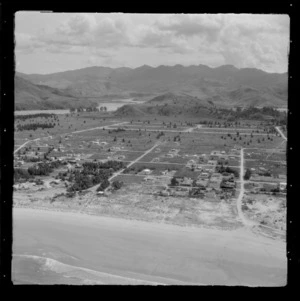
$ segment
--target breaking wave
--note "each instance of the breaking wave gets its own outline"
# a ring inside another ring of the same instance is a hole
[[[51,258],[38,256],[34,255],[24,255],[14,254],[14,258],[32,260],[39,264],[40,270],[44,272],[53,272],[57,274],[57,282],[51,280],[49,284],[55,284],[57,283],[62,284],[62,279],[66,279],[65,284],[77,284],[92,285],[103,284],[136,285],[163,285],[165,284],[146,280],[141,280],[128,277],[120,276],[102,272],[97,271],[86,268],[66,264]],[[30,280],[26,280],[27,283]]]

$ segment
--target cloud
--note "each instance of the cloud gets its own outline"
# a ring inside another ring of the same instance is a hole
[[[16,34],[17,50],[31,52],[43,50],[55,53],[65,53],[70,51],[70,54],[82,52],[88,47],[93,51],[94,49],[105,48],[117,48],[127,43],[128,45],[128,36],[126,32],[127,28],[125,23],[121,20],[108,17],[97,19],[95,15],[85,14],[75,14],[68,18],[63,22],[59,24],[54,28],[48,29],[43,28],[35,35],[30,35],[19,33]]]
[[[138,51],[153,50],[152,55],[162,55],[162,58],[151,57],[151,61],[162,61],[163,56],[167,61],[171,61],[171,56],[183,62],[198,61],[203,65],[207,61],[212,64],[214,59],[217,63],[232,64],[239,68],[246,67],[254,67],[276,72],[281,72],[287,70],[287,57],[289,41],[289,25],[290,21],[287,15],[213,14],[187,14],[165,15],[167,14],[139,16],[124,14],[81,14],[66,14],[64,21],[48,27],[41,26],[41,30],[31,33],[16,33],[16,52],[25,54],[42,52],[56,54],[60,53],[90,57],[101,62],[106,58],[106,63],[116,64],[116,60],[113,61],[112,57],[122,57],[122,53],[126,50],[127,65],[132,65],[131,60],[135,61],[134,54]]]
[[[211,15],[207,15],[176,15],[164,20],[155,22],[156,27],[163,31],[167,31],[181,37],[202,36],[206,38],[210,41],[216,40],[220,31],[222,27],[222,18],[215,15],[212,18]]]
[[[34,36],[29,34],[23,33],[15,33],[16,51],[23,53],[32,53],[36,50],[35,49],[39,48],[43,46],[43,43],[40,41]]]

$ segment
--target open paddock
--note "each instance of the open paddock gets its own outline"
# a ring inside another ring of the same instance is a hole
[[[120,181],[124,183],[126,185],[135,184],[139,184],[143,182],[146,176],[133,175],[129,174],[122,174],[115,177],[113,181]]]
[[[265,170],[270,170],[270,173],[275,176],[282,174],[286,175],[287,171],[287,170],[286,166],[283,166],[279,163],[274,162],[266,160],[253,160],[255,161],[249,160],[245,160],[245,167],[248,168],[254,168],[256,169],[255,172],[259,171],[259,167],[267,169]]]
[[[182,131],[186,130],[191,127],[176,125],[174,128],[174,125],[170,126],[171,125],[155,124],[156,125],[150,124],[133,124],[130,123],[123,125],[123,128],[128,129],[135,129],[140,130],[138,129],[145,130],[155,130],[159,131],[170,130],[175,130]]]
[[[240,160],[232,159],[227,159],[228,163],[228,166],[239,166],[240,164]]]
[[[128,151],[118,151],[114,154],[117,156],[125,156],[125,158],[121,160],[124,161],[133,161],[142,155],[143,155],[144,152],[142,151],[132,151],[134,152]],[[144,156],[143,161],[145,161],[145,157]]]
[[[129,172],[125,170],[123,173],[126,174],[130,173],[131,174],[136,174],[140,172],[145,169],[149,169],[152,170],[151,176],[152,175],[162,175],[162,171],[169,170],[179,170],[183,168],[183,166],[171,164],[167,164],[146,163],[136,162],[138,163],[134,163],[130,168],[132,171]],[[144,162],[144,157],[143,160]]]
[[[143,156],[143,161],[147,162],[151,162],[157,158],[159,163],[169,163],[185,165],[187,163],[188,159],[180,156],[176,156],[172,157],[173,158],[167,156],[168,152],[166,152],[166,149],[164,149],[160,151],[162,152],[157,153],[154,151],[153,151],[145,156],[144,158]]]

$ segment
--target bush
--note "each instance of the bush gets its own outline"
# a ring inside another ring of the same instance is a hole
[[[14,170],[14,181],[17,182],[21,180],[22,179],[28,180],[29,179],[33,177],[28,173],[28,171],[23,169],[17,168],[15,169]]]
[[[123,182],[119,181],[115,181],[112,183],[112,187],[116,190],[120,189],[123,185]]]

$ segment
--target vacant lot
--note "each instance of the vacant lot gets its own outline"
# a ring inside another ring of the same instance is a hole
[[[245,196],[243,200],[243,204],[242,208],[245,215],[250,219],[257,222],[261,226],[260,228],[270,234],[282,233],[284,236],[286,229],[286,198],[284,197],[273,196],[261,194],[251,195]]]

